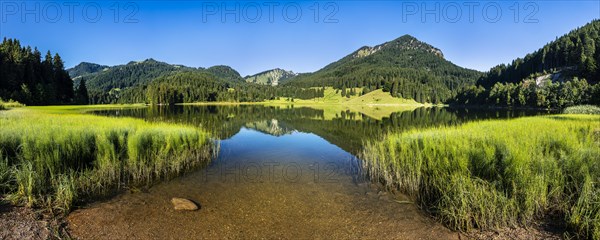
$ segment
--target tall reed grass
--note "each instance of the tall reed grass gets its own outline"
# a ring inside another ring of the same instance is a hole
[[[562,217],[564,225],[578,237],[600,239],[600,116],[559,115],[542,117],[530,117],[512,120],[500,120],[476,122],[454,127],[440,127],[424,131],[413,131],[386,136],[381,140],[368,142],[360,155],[372,176],[386,183],[391,188],[396,188],[411,196],[420,206],[430,212],[452,229],[466,231],[473,228],[488,229],[511,226],[524,226],[552,215]]]
[[[58,114],[35,109],[23,108],[0,112],[0,190],[7,194],[14,203],[30,206],[41,206],[68,212],[75,203],[111,194],[125,187],[148,185],[157,180],[170,178],[190,169],[206,164],[214,154],[214,145],[207,133],[199,129],[182,125],[159,123],[150,123],[142,120],[127,118],[114,118],[70,113]]]
[[[1,99],[0,100],[0,110],[5,110],[11,108],[20,107],[24,107],[25,105],[20,103],[16,101],[11,100],[5,101]]]

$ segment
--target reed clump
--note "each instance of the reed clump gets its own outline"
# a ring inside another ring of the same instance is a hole
[[[157,180],[171,178],[183,172],[208,163],[214,154],[214,145],[206,132],[197,128],[182,125],[161,123],[150,123],[142,120],[129,118],[115,118],[69,113],[60,114],[23,108],[0,112],[0,181],[0,193],[7,194],[7,198],[17,204],[42,207],[68,212],[75,203],[109,195],[124,188],[151,184]]]
[[[0,98],[0,110],[5,110],[11,108],[20,107],[24,107],[25,105],[13,100],[9,100],[5,101]]]
[[[600,115],[600,107],[592,105],[577,105],[579,106],[574,106],[565,108],[563,111],[563,113],[568,114],[591,114]]]
[[[435,128],[423,131],[417,130],[386,136],[381,140],[367,142],[365,148],[360,155],[372,176],[387,183],[389,187],[399,189],[410,196],[423,208],[430,212],[449,227],[456,230],[467,231],[474,228],[489,229],[511,226],[524,226],[552,215],[562,217],[564,226],[578,237],[600,239],[600,133],[600,117],[587,115],[558,115],[552,116],[473,122],[460,126]]]

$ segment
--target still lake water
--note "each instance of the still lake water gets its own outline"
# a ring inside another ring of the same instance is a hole
[[[163,121],[198,126],[211,132],[220,145],[219,156],[206,168],[138,192],[120,195],[106,202],[96,203],[69,215],[70,226],[75,236],[89,238],[270,238],[400,238],[440,239],[457,238],[456,234],[446,229],[422,212],[403,195],[371,182],[363,172],[361,160],[356,158],[364,141],[378,138],[385,134],[445,125],[458,125],[466,122],[488,119],[505,119],[546,113],[533,111],[473,110],[442,108],[419,108],[408,111],[393,112],[388,109],[370,109],[367,114],[346,109],[314,109],[305,107],[243,105],[239,106],[179,106],[99,111],[94,114],[111,116],[143,118],[149,121]],[[185,197],[200,203],[201,209],[195,212],[175,212],[169,202],[172,197]]]

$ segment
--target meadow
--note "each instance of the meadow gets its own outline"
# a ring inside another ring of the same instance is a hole
[[[538,117],[528,117],[510,120],[496,120],[473,122],[461,126],[441,127],[425,130],[417,130],[385,136],[381,140],[368,141],[360,156],[364,161],[370,176],[386,183],[389,188],[399,190],[407,194],[423,209],[429,212],[451,229],[463,231],[468,231],[474,228],[490,230],[506,227],[527,226],[546,221],[556,223],[568,230],[568,235],[580,238],[600,239],[600,116],[586,115],[554,115]]]
[[[81,111],[102,108],[102,106],[60,106],[58,107],[26,107],[0,111],[0,181],[0,193],[14,204],[32,207],[40,207],[67,213],[75,204],[114,194],[122,190],[150,185],[159,180],[168,179],[208,163],[215,153],[215,145],[204,130],[184,125],[161,123],[150,123],[143,120],[128,118],[115,118],[82,114]]]

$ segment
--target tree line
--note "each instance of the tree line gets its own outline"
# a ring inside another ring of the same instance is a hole
[[[84,84],[80,84],[81,87],[75,90],[73,85],[73,81],[65,70],[63,61],[58,53],[52,55],[49,50],[43,59],[40,51],[36,48],[33,49],[29,46],[22,46],[18,40],[4,38],[0,46],[0,99],[11,99],[29,105],[70,104],[87,104],[87,91]]]
[[[600,60],[600,20],[595,20],[582,27],[576,29],[548,44],[535,52],[514,60],[510,65],[502,64],[493,68],[477,81],[476,85],[465,87],[451,102],[455,104],[466,105],[485,105],[553,108],[562,108],[580,104],[600,104],[600,69],[597,65]]]
[[[307,89],[292,87],[277,87],[237,82],[226,81],[206,71],[184,71],[158,77],[148,84],[130,88],[124,90],[119,92],[119,97],[114,103],[138,103],[161,104],[169,104],[191,102],[256,102],[275,99],[279,97],[289,97],[301,99],[307,99],[323,97],[324,90],[315,88]]]
[[[461,105],[485,105],[507,107],[522,107],[545,108],[563,108],[576,105],[589,104],[593,104],[600,105],[600,84],[589,84],[587,80],[575,77],[571,80],[563,82],[551,82],[538,86],[535,81],[530,80],[517,83],[504,83],[496,82],[489,90],[481,86],[471,86],[464,89],[451,103]]]

